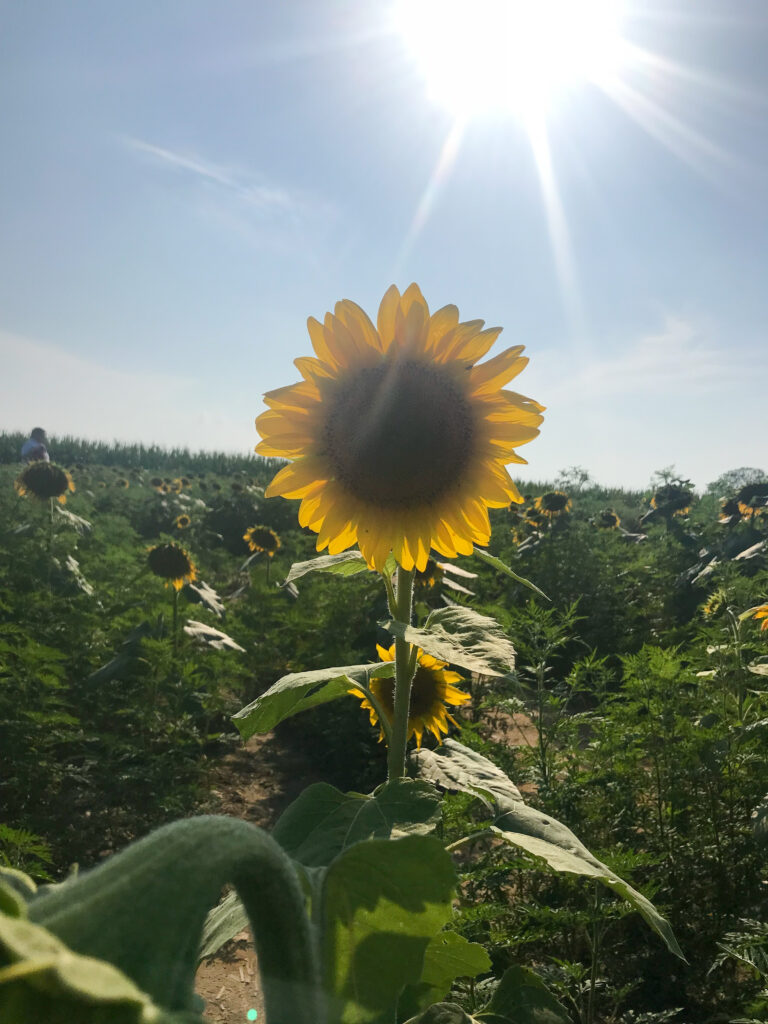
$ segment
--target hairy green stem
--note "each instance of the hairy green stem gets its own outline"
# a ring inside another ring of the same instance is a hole
[[[388,756],[388,777],[390,781],[404,777],[410,701],[410,693],[414,667],[411,661],[412,648],[408,642],[400,638],[395,639],[395,662],[396,666],[394,712]],[[397,573],[397,589],[395,597],[395,617],[398,622],[410,625],[412,617],[412,604],[415,570],[405,570],[399,565]]]

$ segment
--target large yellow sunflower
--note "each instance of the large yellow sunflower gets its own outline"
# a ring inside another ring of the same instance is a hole
[[[430,731],[438,741],[449,731],[448,723],[458,724],[448,712],[445,705],[458,706],[470,700],[470,695],[452,685],[462,679],[458,673],[448,670],[445,663],[426,654],[418,647],[417,666],[411,689],[406,743],[413,735],[419,748],[425,731]],[[383,678],[374,676],[370,680],[369,687],[390,724],[394,717],[395,678],[389,677]],[[379,721],[377,712],[369,700],[354,687],[350,693],[361,698],[361,707],[368,710],[371,724],[376,725]],[[388,650],[377,644],[377,650],[382,661],[391,662],[395,660],[395,644]],[[384,739],[384,730],[380,729],[380,740]]]
[[[456,306],[446,306],[431,315],[418,286],[413,284],[402,294],[392,285],[381,302],[376,328],[363,310],[349,299],[338,303],[322,324],[310,317],[307,326],[316,355],[295,360],[304,381],[266,394],[268,410],[255,421],[262,440],[255,450],[261,454],[294,460],[279,472],[264,493],[301,500],[298,521],[318,534],[316,549],[336,554],[357,543],[369,566],[381,571],[391,550],[402,568],[424,570],[432,548],[447,558],[466,553],[490,540],[488,509],[523,501],[505,466],[525,462],[514,449],[537,436],[544,406],[515,392],[501,389],[528,364],[519,345],[481,363],[501,331],[497,328],[483,330],[483,321],[460,322]]]
[[[757,607],[752,617],[757,620],[762,619],[764,620],[761,626],[761,631],[768,629],[768,604],[764,604],[758,607]]]
[[[75,486],[71,476],[68,471],[52,462],[36,461],[27,465],[15,482],[15,489],[20,496],[31,496],[42,501],[54,498],[61,504],[65,504],[67,492],[75,492]]]

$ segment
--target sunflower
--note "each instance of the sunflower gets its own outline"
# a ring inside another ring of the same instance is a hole
[[[176,528],[181,530],[189,528],[191,524],[191,519],[189,515],[185,514],[181,514],[173,521]]]
[[[162,489],[164,485],[164,482],[162,478],[157,476],[155,476],[150,479],[150,486],[158,490]]]
[[[20,496],[31,496],[43,501],[54,498],[61,504],[65,504],[67,491],[74,492],[75,485],[68,471],[52,462],[37,461],[27,465],[15,482],[15,489]]]
[[[621,519],[613,509],[608,508],[600,511],[593,517],[592,521],[595,526],[602,529],[617,529],[620,525]]]
[[[761,631],[768,629],[768,604],[764,604],[756,608],[752,618],[757,619],[763,619],[761,627]]]
[[[741,517],[741,512],[737,498],[722,498],[718,520],[719,524],[727,525],[738,522]]]
[[[500,333],[500,329],[483,330],[483,321],[460,322],[457,308],[449,305],[432,314],[415,283],[402,294],[392,285],[381,302],[376,328],[361,308],[349,300],[338,303],[322,324],[310,317],[307,326],[316,355],[295,360],[304,381],[266,394],[269,410],[258,417],[259,454],[294,460],[276,474],[264,495],[301,499],[298,522],[318,534],[316,548],[336,554],[357,543],[369,567],[382,571],[391,550],[403,569],[424,571],[431,548],[448,557],[471,553],[474,545],[487,545],[491,531],[487,509],[523,501],[505,467],[509,462],[525,463],[514,449],[537,436],[543,406],[503,387],[527,365],[520,345],[479,364]]]
[[[568,495],[562,491],[548,491],[536,498],[534,502],[534,506],[535,510],[545,517],[551,520],[571,511],[572,504]]]
[[[739,510],[744,517],[768,513],[768,482],[764,481],[746,485],[740,489],[735,498]]]
[[[243,537],[252,552],[265,552],[271,559],[282,544],[277,533],[269,527],[257,525],[247,529]]]
[[[180,478],[180,482],[182,486],[183,487],[189,487],[191,482],[189,477],[183,476]]]
[[[197,576],[195,567],[186,551],[176,544],[169,543],[156,546],[150,549],[148,555],[149,567],[154,574],[170,582],[175,590],[179,591],[185,582],[192,582]]]
[[[441,565],[434,558],[429,558],[423,571],[417,571],[415,578],[415,585],[417,589],[425,590],[431,590],[438,586],[443,581],[444,571]]]
[[[174,478],[168,486],[170,492],[175,493],[180,493],[183,488],[182,480],[179,478]]]
[[[124,478],[118,478],[115,482],[115,486],[123,489],[127,489],[131,486],[128,480]]]
[[[445,705],[458,706],[470,700],[470,695],[452,685],[461,680],[460,674],[446,669],[446,663],[436,659],[417,648],[417,666],[411,689],[408,723],[407,741],[415,735],[417,747],[421,746],[424,731],[430,731],[439,742],[442,734],[447,734],[449,730],[448,723],[458,724],[448,712]],[[394,678],[372,676],[369,687],[390,724],[394,716]],[[371,724],[378,724],[378,715],[371,703],[358,689],[352,688],[349,692],[361,699],[361,707],[368,710]],[[388,650],[377,644],[377,650],[382,661],[391,662],[395,660],[395,644]],[[384,730],[380,728],[380,741],[384,739]]]
[[[694,495],[692,490],[681,482],[671,481],[658,488],[651,499],[651,508],[662,513],[670,513],[676,516],[685,516],[690,510]]]
[[[717,616],[727,607],[728,601],[728,592],[723,588],[718,588],[711,593],[701,609],[702,613],[705,618],[713,618]]]

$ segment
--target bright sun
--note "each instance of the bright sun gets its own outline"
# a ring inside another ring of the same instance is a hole
[[[605,82],[611,78],[621,63],[623,45],[620,33],[620,0],[403,0],[395,5],[397,25],[412,52],[433,100],[465,116],[498,108],[524,116],[544,114],[555,98],[566,87],[580,81]]]

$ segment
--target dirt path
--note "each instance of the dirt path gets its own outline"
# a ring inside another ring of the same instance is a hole
[[[271,827],[281,812],[306,786],[320,779],[311,762],[298,751],[279,741],[273,733],[255,737],[228,755],[214,772],[211,799],[205,808],[205,813],[217,813],[242,818],[265,828]],[[249,928],[224,946],[217,955],[201,965],[196,976],[196,990],[206,1003],[205,1020],[211,1024],[245,1024],[250,1020],[266,1024],[263,1000],[251,933]]]

